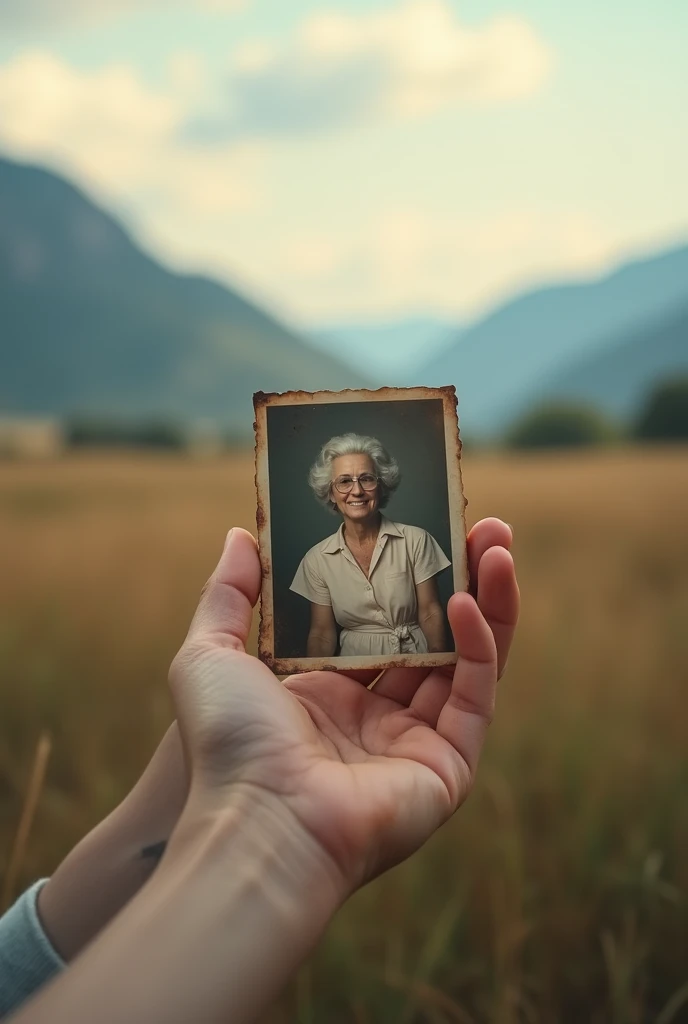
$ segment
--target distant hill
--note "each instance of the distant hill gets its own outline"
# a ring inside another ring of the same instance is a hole
[[[252,392],[365,386],[369,378],[310,346],[256,306],[228,288],[203,277],[172,273],[141,251],[119,224],[60,176],[0,158],[0,413],[43,415],[81,414],[174,417],[182,420],[211,419],[245,435],[252,429]]]
[[[462,328],[458,322],[436,317],[419,317],[388,321],[331,324],[309,332],[309,337],[318,347],[335,355],[340,359],[376,375],[383,385],[402,385],[431,354],[445,347],[448,339],[455,339]]]
[[[459,396],[459,413],[465,433],[495,434],[501,432],[525,407],[545,393],[549,382],[578,359],[593,358],[654,326],[669,317],[688,295],[688,245],[625,266],[601,280],[549,287],[525,294],[505,304],[461,334],[452,345],[429,362],[415,376],[416,382],[433,385],[455,383]],[[613,385],[601,396],[603,409],[613,405]]]
[[[543,383],[540,390],[542,398],[572,400],[596,406],[622,419],[628,419],[636,413],[656,384],[678,374],[688,374],[688,295],[683,303],[668,314],[630,334],[611,342],[602,352],[595,353],[574,362]]]

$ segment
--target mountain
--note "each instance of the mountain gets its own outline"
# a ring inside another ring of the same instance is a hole
[[[669,317],[688,295],[688,245],[628,264],[600,280],[554,286],[534,291],[508,302],[471,327],[415,375],[417,382],[432,385],[455,383],[459,396],[459,413],[465,433],[497,434],[546,390],[547,382],[577,359],[595,356]]]
[[[63,178],[38,168],[0,159],[0,412],[5,414],[58,415],[85,413],[105,416],[170,417],[179,420],[211,419],[243,434],[250,433],[253,419],[252,392],[365,386],[368,378],[310,346],[262,310],[227,287],[204,277],[172,273],[141,251],[121,226]]]
[[[569,400],[596,406],[621,419],[627,420],[635,415],[655,385],[678,374],[688,375],[688,296],[680,305],[657,321],[642,327],[628,337],[617,338],[601,351],[574,362],[543,383],[540,394],[544,400]]]
[[[309,338],[317,346],[353,366],[365,366],[367,372],[374,373],[383,384],[402,384],[413,375],[419,363],[427,361],[428,355],[444,347],[450,337],[455,340],[462,327],[454,320],[428,316],[419,316],[389,321],[331,324],[309,332]]]

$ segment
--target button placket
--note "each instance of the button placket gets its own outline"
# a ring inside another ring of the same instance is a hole
[[[372,576],[373,572],[379,563],[388,540],[388,536],[386,534],[380,537],[379,537],[374,551],[369,572],[369,576]]]

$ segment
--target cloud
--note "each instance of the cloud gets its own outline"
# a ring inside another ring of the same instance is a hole
[[[0,68],[0,147],[17,157],[54,166],[79,180],[104,201],[124,202],[129,209],[144,204],[151,217],[170,206],[189,217],[248,209],[256,201],[259,157],[254,147],[246,145],[203,153],[179,145],[178,131],[195,99],[198,74],[193,55],[182,54],[170,61],[171,86],[165,91],[152,90],[128,64],[112,65],[93,72],[79,72],[49,53],[25,52]]]
[[[343,179],[335,202],[313,194],[309,175],[332,174],[332,163],[314,164],[284,157],[252,141],[224,142],[208,148],[183,144],[179,131],[208,89],[203,62],[192,51],[170,55],[166,82],[154,88],[134,69],[124,63],[84,72],[45,52],[25,52],[0,68],[0,151],[55,167],[86,187],[103,203],[126,214],[146,242],[179,267],[196,266],[240,284],[250,294],[308,323],[423,309],[477,312],[506,289],[513,291],[559,274],[587,274],[603,268],[618,249],[618,236],[582,210],[540,210],[536,203],[511,207],[495,196],[502,209],[489,216],[472,213],[471,196],[448,195],[445,203],[391,200],[385,184],[396,165],[380,159],[379,190],[360,203],[355,184]],[[270,57],[256,50],[242,59],[256,67]]]
[[[40,26],[55,27],[73,23],[80,25],[91,24],[118,17],[158,9],[165,11],[175,6],[222,12],[236,10],[245,6],[246,0],[58,0],[0,0],[0,25],[5,29],[15,28],[22,29]]]
[[[280,299],[286,303],[289,295],[301,297],[299,308],[308,321],[383,315],[389,311],[442,310],[472,314],[493,303],[498,295],[525,288],[557,275],[575,276],[599,272],[613,257],[617,248],[606,228],[581,210],[546,214],[533,207],[508,210],[491,217],[475,217],[449,212],[444,216],[414,206],[385,210],[369,222],[358,222],[347,232],[330,232],[325,235],[304,232],[296,238],[285,239],[275,258],[282,270],[279,276]]]
[[[71,154],[87,162],[96,157],[106,175],[128,181],[143,157],[147,139],[159,141],[171,135],[183,115],[173,98],[148,90],[129,66],[114,65],[92,73],[79,73],[48,53],[27,52],[0,68],[0,133],[5,144],[28,155],[47,153]]]
[[[512,16],[495,18],[477,29],[464,26],[456,18],[447,0],[411,0],[394,8],[360,15],[321,12],[308,18],[293,37],[278,45],[258,41],[242,46],[235,54],[226,85],[226,101],[223,108],[193,120],[186,128],[191,136],[205,141],[251,136],[264,137],[307,135],[378,117],[417,118],[451,107],[478,107],[515,101],[539,91],[553,62],[550,50],[525,20]]]

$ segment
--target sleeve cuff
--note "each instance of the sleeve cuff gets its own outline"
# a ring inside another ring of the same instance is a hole
[[[26,890],[0,920],[0,1017],[13,1011],[57,973],[64,968],[65,964],[52,945],[41,924],[37,908],[37,897],[47,879],[42,879]]]

